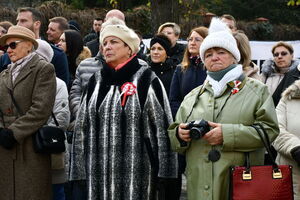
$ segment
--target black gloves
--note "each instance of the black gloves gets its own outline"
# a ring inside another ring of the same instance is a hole
[[[296,147],[291,150],[291,154],[293,158],[297,163],[299,166],[300,164],[300,146],[299,146],[297,147]]]
[[[16,142],[15,138],[14,138],[12,130],[4,128],[0,129],[0,145],[4,147],[4,148],[9,150],[10,148],[11,150]]]

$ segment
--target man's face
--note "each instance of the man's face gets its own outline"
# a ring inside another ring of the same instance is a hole
[[[237,29],[234,21],[226,18],[222,18],[221,20],[226,24],[233,33],[237,31]]]
[[[47,33],[48,38],[47,38],[49,42],[51,42],[55,44],[56,44],[60,41],[60,37],[63,33],[63,31],[59,29],[59,23],[51,22],[50,22],[48,26],[48,29],[46,33]]]
[[[29,29],[34,32],[35,32],[35,24],[32,17],[32,13],[28,11],[24,11],[26,12],[22,12],[18,13],[17,20],[16,18],[17,24],[17,25],[25,27]]]
[[[172,46],[172,47],[176,45],[177,39],[178,41],[179,36],[176,36],[176,35],[173,28],[171,27],[166,27],[162,29],[161,32],[163,34],[167,36],[171,42]]]
[[[103,22],[102,20],[94,20],[93,25],[93,29],[96,33],[99,32],[100,32],[101,28],[101,26]]]

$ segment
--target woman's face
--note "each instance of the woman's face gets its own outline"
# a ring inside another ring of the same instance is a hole
[[[115,67],[119,64],[123,63],[129,59],[132,53],[132,52],[128,45],[125,44],[122,40],[117,37],[113,36],[109,36],[105,38],[102,45],[103,55],[105,59],[106,63],[113,67]]]
[[[18,60],[23,58],[28,55],[31,51],[33,47],[33,44],[29,41],[23,40],[25,39],[17,38],[8,38],[6,41],[6,45],[8,45],[7,52],[9,57],[12,62],[14,62],[18,61]]]
[[[211,48],[206,51],[204,55],[204,62],[206,67],[208,71],[214,72],[222,70],[226,68],[230,65],[236,63],[235,59],[234,59],[233,55],[226,50],[222,48]]]
[[[65,33],[64,33],[60,36],[60,40],[58,44],[58,47],[64,51],[65,53],[67,50],[66,41],[65,37]]]
[[[192,57],[193,56],[197,56],[199,55],[199,51],[200,45],[201,45],[203,41],[203,37],[200,36],[202,35],[200,35],[195,31],[193,31],[188,39],[188,50]]]
[[[158,63],[165,62],[165,61],[167,58],[167,54],[164,48],[159,43],[155,43],[154,46],[153,44],[150,50],[150,54],[151,60],[153,63]]]
[[[278,46],[280,47],[275,48],[273,53],[274,61],[277,67],[282,68],[289,67],[291,64],[293,58],[293,54],[290,54],[289,50],[283,46]]]

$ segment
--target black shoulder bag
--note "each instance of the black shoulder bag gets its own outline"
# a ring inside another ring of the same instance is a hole
[[[53,112],[51,112],[53,118],[56,125],[57,126],[50,126],[46,125],[38,129],[36,133],[32,136],[33,144],[33,148],[36,153],[49,154],[53,154],[60,153],[65,151],[65,135],[64,131],[60,128],[59,129],[59,124]],[[23,116],[23,113],[15,100],[13,96],[12,91],[9,91],[12,101],[16,108],[18,113]]]

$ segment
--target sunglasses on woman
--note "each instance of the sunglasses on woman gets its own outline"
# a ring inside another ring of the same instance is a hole
[[[289,53],[285,51],[283,51],[281,52],[273,53],[275,54],[272,56],[277,57],[280,56],[278,55],[285,56]]]
[[[8,44],[3,47],[6,52],[8,48],[15,49],[16,49],[17,45],[25,40],[18,40],[13,42],[12,42]]]

